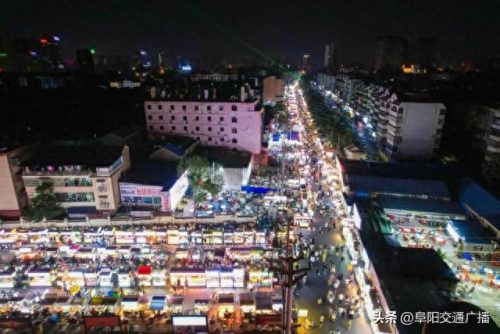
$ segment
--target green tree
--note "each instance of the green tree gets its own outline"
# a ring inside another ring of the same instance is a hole
[[[44,182],[36,187],[36,191],[35,196],[31,201],[31,203],[25,208],[23,212],[26,217],[31,221],[40,221],[45,218],[50,219],[55,218],[60,216],[64,213],[64,209],[58,204],[54,192],[54,187],[52,183],[48,182]]]
[[[184,159],[178,164],[178,174],[181,175],[186,171],[188,172],[188,177],[189,183],[193,192],[193,198],[195,205],[206,198],[207,194],[211,194],[213,196],[219,193],[222,189],[223,181],[222,168],[219,164],[211,163],[204,157],[198,155],[194,155]]]

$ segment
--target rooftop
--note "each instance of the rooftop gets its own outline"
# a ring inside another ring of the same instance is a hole
[[[480,223],[475,221],[468,220],[466,221],[453,221],[450,223],[453,228],[457,233],[464,241],[465,243],[486,244],[490,244],[496,238],[489,230],[483,227]]]
[[[470,179],[465,179],[462,183],[459,192],[459,200],[461,204],[470,208],[476,213],[490,222],[496,229],[500,230],[500,200]]]
[[[177,169],[177,164],[172,162],[159,162],[148,161],[137,164],[133,167],[132,171],[123,177],[120,182],[139,184],[143,185],[162,186],[164,191],[168,191],[174,185],[178,178]]]
[[[371,193],[401,195],[410,195],[427,196],[437,198],[450,198],[451,195],[445,183],[438,181],[413,179],[392,177],[372,176],[348,175],[346,181],[352,191],[358,196],[367,195]]]
[[[380,162],[340,159],[343,172],[350,175],[379,176],[383,177],[406,178],[432,180],[444,180],[450,177],[460,177],[462,173],[455,165],[444,165],[425,163],[412,163],[390,162]]]
[[[99,144],[92,144],[88,145],[52,145],[40,147],[33,156],[23,164],[30,167],[52,165],[56,166],[69,165],[79,165],[86,166],[91,168],[109,166],[113,164],[122,154],[122,147],[112,147]]]
[[[465,215],[465,213],[458,203],[451,201],[432,199],[407,198],[387,196],[379,196],[378,201],[384,209],[392,209],[413,211],[417,212],[436,213],[455,215]]]
[[[238,151],[234,151],[226,148],[220,147],[214,147],[198,146],[194,153],[195,154],[206,157],[210,162],[218,163],[225,168],[246,168],[250,164],[251,158],[251,154],[247,152]]]

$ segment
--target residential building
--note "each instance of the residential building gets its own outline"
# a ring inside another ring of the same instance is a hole
[[[217,97],[213,91],[210,98],[209,90],[204,90],[203,98],[167,98],[155,100],[149,100],[145,102],[145,111],[147,130],[151,136],[173,135],[186,136],[199,140],[202,145],[211,146],[218,146],[245,151],[258,155],[261,151],[263,116],[264,111],[257,97],[253,96],[253,91],[246,92],[245,87],[241,86],[240,99],[233,95],[223,99]]]
[[[268,76],[263,79],[263,104],[268,105],[274,105],[278,102],[283,101],[284,97],[285,85],[283,79],[272,76]]]
[[[399,71],[404,63],[406,57],[407,45],[407,40],[400,36],[392,36],[388,35],[384,36],[378,38],[376,56],[374,68],[375,72],[382,70],[388,70]]]
[[[20,164],[29,157],[30,151],[29,147],[15,147],[11,148],[4,146],[5,147],[0,146],[0,219],[18,219],[21,215],[21,211],[28,203],[28,199],[22,177],[22,168]]]
[[[123,173],[130,168],[129,150],[127,146],[112,147],[95,144],[89,145],[60,145],[46,146],[39,150],[23,163],[22,179],[29,199],[36,197],[36,186],[48,181],[54,185],[54,193],[58,202],[66,209],[70,218],[75,217],[115,214],[120,205],[120,194],[118,182]]]
[[[428,95],[410,92],[398,92],[383,97],[378,109],[377,140],[379,147],[379,153],[389,159],[429,159],[440,145],[442,129],[445,121],[446,109],[443,103],[432,101]]]

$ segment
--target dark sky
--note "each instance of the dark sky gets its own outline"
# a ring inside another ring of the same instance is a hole
[[[290,62],[297,62],[303,52],[310,52],[315,62],[322,62],[324,43],[334,42],[339,50],[343,61],[366,61],[374,58],[376,37],[383,34],[394,34],[406,36],[412,41],[421,36],[436,36],[441,42],[441,55],[453,59],[472,58],[500,51],[500,1],[476,0],[334,0],[327,1],[311,0],[300,1],[296,0],[281,1],[273,0],[207,0],[203,1],[183,0],[162,1],[146,0],[71,0],[62,1],[47,0],[0,0],[0,23],[10,31],[24,36],[48,34],[57,34],[62,36],[65,54],[73,55],[76,48],[93,46],[102,54],[129,54],[138,49],[145,49],[151,52],[163,50],[191,57],[229,58],[244,54],[254,57],[266,56],[283,58]]]

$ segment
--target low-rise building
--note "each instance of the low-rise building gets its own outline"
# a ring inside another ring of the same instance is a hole
[[[177,163],[173,162],[145,161],[135,166],[120,182],[120,193],[123,204],[132,216],[147,216],[155,213],[160,214],[172,213],[177,205],[184,195],[188,188],[189,184],[186,171],[179,177],[177,171]]]
[[[118,182],[123,173],[130,169],[130,160],[127,146],[117,147],[108,147],[96,144],[89,145],[61,145],[45,146],[23,163],[22,179],[29,199],[36,197],[36,187],[46,182],[52,183],[54,187],[54,193],[58,202],[67,210],[70,217],[76,217],[114,214],[120,206],[120,194]]]

